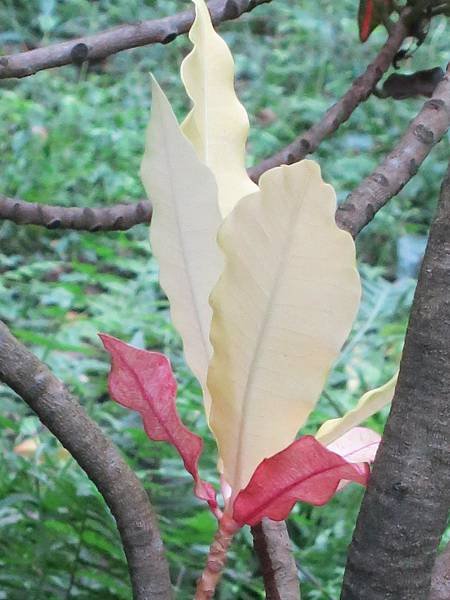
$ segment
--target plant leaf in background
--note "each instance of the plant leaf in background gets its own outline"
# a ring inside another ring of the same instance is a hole
[[[213,398],[210,423],[218,442],[225,478],[235,493],[246,485],[258,464],[289,445],[317,402],[330,368],[348,335],[359,304],[361,289],[355,265],[355,247],[351,236],[335,225],[336,198],[332,187],[323,183],[318,165],[312,161],[303,161],[297,164],[277,168],[265,173],[260,180],[261,191],[242,199],[221,227],[218,240],[226,258],[225,270],[211,296],[213,315],[211,336],[214,352],[208,376],[208,386]]]
[[[293,442],[290,446],[269,459],[265,459],[258,467],[247,486],[236,497],[233,507],[233,518],[239,524],[255,525],[264,517],[276,520],[284,520],[298,500],[315,505],[322,505],[329,501],[336,491],[341,480],[350,480],[365,485],[368,479],[369,469],[367,465],[351,464],[337,454],[324,447],[311,436],[304,436]]]
[[[199,157],[211,170],[216,178],[220,210],[224,218],[240,199],[258,189],[248,176],[245,167],[245,148],[249,127],[248,115],[237,97],[234,88],[234,62],[226,42],[214,31],[209,12],[204,0],[194,0],[196,11],[196,18],[188,36],[195,46],[181,65],[181,76],[187,92],[193,103],[193,108],[182,125],[183,132],[193,144]]]
[[[217,505],[214,487],[200,479],[198,468],[198,461],[203,448],[203,442],[201,438],[188,430],[182,423],[177,413],[175,403],[177,386],[172,371],[169,359],[161,353],[148,351],[136,348],[106,334],[100,334],[105,349],[111,354],[112,362],[108,382],[111,397],[122,406],[136,411],[141,415],[147,435],[151,439],[157,441],[167,441],[175,447],[183,460],[186,469],[195,480],[195,492],[198,498],[207,501],[212,511],[216,513]]]
[[[367,40],[374,29],[383,22],[383,15],[388,16],[394,11],[393,0],[360,0],[359,4],[358,19],[360,41],[364,42]]]
[[[321,443],[327,446],[361,423],[380,410],[386,405],[391,402],[394,395],[398,374],[397,372],[388,382],[378,388],[366,392],[360,399],[355,407],[346,413],[343,417],[326,421],[319,429],[315,436]]]
[[[202,386],[206,412],[208,416],[210,403],[206,385],[207,370],[212,350],[209,339],[212,310],[208,303],[208,297],[222,270],[223,259],[216,243],[216,236],[221,220],[217,199],[217,187],[212,173],[198,158],[192,146],[182,133],[168,101],[158,84],[153,78],[152,93],[152,112],[147,134],[146,148],[141,167],[141,176],[148,195],[154,205],[150,235],[153,252],[158,261],[160,270],[160,283],[169,300],[173,324],[182,337],[185,357],[187,363]]]

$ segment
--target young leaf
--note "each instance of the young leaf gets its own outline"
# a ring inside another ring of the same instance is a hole
[[[397,372],[389,381],[382,386],[365,393],[360,399],[355,407],[346,413],[343,417],[326,421],[319,429],[315,436],[322,444],[328,446],[333,442],[380,410],[391,401],[394,395],[398,374]]]
[[[193,108],[182,125],[183,132],[193,144],[200,159],[211,168],[217,182],[219,203],[222,216],[226,216],[241,198],[257,190],[257,186],[248,177],[245,167],[245,148],[249,125],[247,114],[236,95],[234,87],[234,64],[232,56],[225,42],[215,31],[212,25],[209,12],[204,0],[194,0],[196,17],[189,36],[194,46],[193,50],[184,60],[181,67],[181,76],[187,92],[193,103]]]
[[[327,446],[327,449],[339,455],[347,461],[351,463],[359,464],[362,469],[366,468],[366,464],[370,464],[374,462],[379,445],[382,437],[377,433],[367,428],[356,427],[346,432],[343,436]],[[341,491],[345,487],[351,482],[342,479],[338,486],[337,491]]]
[[[355,427],[327,446],[327,449],[339,455],[347,461],[351,463],[371,463],[373,462],[381,440],[381,436],[376,432],[367,428]]]
[[[264,517],[279,521],[286,518],[296,501],[301,501],[316,505],[323,505],[333,496],[341,480],[350,480],[365,485],[368,479],[369,471],[368,467],[349,463],[341,457],[325,448],[311,436],[304,436],[294,442],[288,447],[274,456],[263,461],[257,468],[246,488],[239,493],[234,502],[233,509],[233,519],[240,524],[256,525]]]
[[[359,4],[358,21],[360,41],[365,42],[376,27],[383,22],[383,17],[384,15],[388,16],[394,11],[393,0],[360,0]]]
[[[213,513],[217,508],[216,495],[213,487],[199,478],[198,462],[204,444],[201,438],[188,430],[181,422],[177,413],[175,404],[177,385],[173,375],[169,359],[161,353],[148,351],[136,348],[106,334],[101,334],[100,337],[106,350],[111,354],[112,362],[108,382],[111,397],[122,406],[136,411],[141,415],[145,430],[149,438],[155,441],[167,441],[177,449],[184,463],[186,469],[192,476],[195,482],[195,492],[198,498],[207,501]]]
[[[226,257],[225,270],[211,296],[213,315],[211,335],[214,351],[208,375],[208,386],[213,398],[210,423],[218,442],[226,479],[235,493],[246,485],[258,464],[290,444],[318,400],[329,370],[349,332],[360,300],[360,281],[355,266],[355,247],[351,236],[335,225],[336,198],[333,189],[322,181],[318,165],[312,161],[303,161],[294,165],[277,168],[265,173],[260,179],[261,191],[243,199],[223,224],[218,239]]]
[[[159,262],[160,272],[160,282],[170,302],[172,322],[182,337],[186,361],[203,388],[206,413],[209,413],[210,400],[206,387],[207,368],[212,351],[209,336],[212,311],[208,303],[208,297],[222,270],[223,259],[216,242],[217,231],[221,222],[221,218],[217,202],[217,187],[211,171],[200,162],[192,146],[182,133],[167,99],[158,84],[153,79],[152,94],[152,112],[147,134],[146,148],[141,167],[141,176],[148,195],[154,204],[150,236],[153,252]]]

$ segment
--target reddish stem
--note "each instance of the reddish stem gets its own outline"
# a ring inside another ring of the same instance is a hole
[[[197,583],[197,587],[194,600],[208,600],[213,598],[217,585],[222,575],[224,567],[226,562],[228,549],[237,530],[238,532],[239,526],[229,515],[225,514],[219,522],[219,528],[210,547],[205,567],[203,572]]]

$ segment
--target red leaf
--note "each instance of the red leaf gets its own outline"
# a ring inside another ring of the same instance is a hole
[[[359,32],[360,41],[365,42],[376,27],[383,22],[383,13],[389,15],[393,12],[394,8],[392,0],[360,0],[358,16]]]
[[[107,334],[99,334],[105,348],[111,354],[112,362],[108,383],[111,397],[122,406],[139,412],[143,420],[145,430],[149,438],[156,441],[166,441],[175,446],[183,460],[186,470],[194,477],[196,497],[207,501],[212,511],[217,515],[217,504],[215,490],[211,485],[201,480],[198,471],[198,462],[203,446],[202,439],[187,429],[182,423],[177,413],[175,404],[177,385],[171,367],[169,359],[161,353],[142,350],[129,345]]]
[[[351,464],[338,455],[326,449],[313,436],[303,436],[282,451],[260,463],[247,486],[236,497],[233,508],[233,519],[241,525],[247,524],[254,525],[264,517],[279,521],[286,518],[297,500],[316,505],[323,505],[333,496],[341,480],[351,480],[364,485],[368,482],[369,470],[368,465]]]
[[[360,0],[359,15],[359,34],[361,42],[365,42],[368,38],[373,29],[373,16],[374,11],[373,0]]]

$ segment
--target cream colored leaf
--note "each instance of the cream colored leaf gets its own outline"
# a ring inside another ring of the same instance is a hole
[[[208,386],[213,398],[210,423],[218,441],[220,454],[224,464],[224,476],[235,492],[244,486],[261,460],[274,454],[290,444],[316,403],[331,367],[349,333],[360,299],[360,283],[355,264],[355,247],[351,236],[335,225],[336,198],[332,187],[323,183],[318,165],[308,160],[289,166],[280,167],[265,173],[260,180],[261,191],[242,199],[221,227],[218,238],[225,255],[225,270],[211,296],[213,311],[211,336],[214,352],[208,375]]]
[[[319,429],[315,437],[323,444],[327,446],[332,443],[354,427],[359,425],[386,405],[391,402],[394,395],[398,374],[397,372],[388,382],[381,386],[365,393],[360,399],[355,407],[346,413],[343,417],[326,421]]]
[[[219,206],[224,218],[242,197],[256,191],[257,187],[248,177],[245,167],[245,149],[249,126],[247,113],[237,98],[234,87],[234,64],[232,56],[225,42],[215,31],[212,25],[209,12],[204,0],[194,0],[196,11],[196,17],[189,35],[194,47],[192,51],[184,60],[181,67],[181,75],[187,92],[193,103],[193,108],[182,125],[182,131],[194,145],[200,159],[208,165],[216,178],[219,196]]]
[[[173,324],[182,337],[186,361],[202,386],[204,393],[205,407],[208,415],[210,402],[206,387],[207,370],[212,351],[209,336],[212,311],[208,303],[209,295],[223,268],[223,259],[216,242],[217,231],[221,222],[217,199],[217,188],[213,174],[198,158],[191,144],[182,133],[168,101],[158,84],[153,79],[152,92],[152,112],[147,134],[146,148],[141,167],[141,176],[148,195],[154,205],[150,233],[152,249],[160,268],[160,283],[169,300]]]

